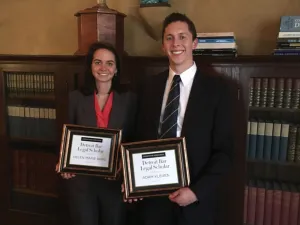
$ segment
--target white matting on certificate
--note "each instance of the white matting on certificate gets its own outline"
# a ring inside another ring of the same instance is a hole
[[[89,136],[73,135],[71,147],[70,162],[68,162],[72,165],[81,165],[99,167],[108,167],[109,165],[109,159],[111,147],[111,138],[107,138],[103,137],[101,138],[94,136]]]
[[[133,164],[135,185],[137,187],[156,185],[162,185],[167,184],[178,183],[177,165],[176,161],[175,150],[166,150],[164,151],[151,152],[143,153],[136,153],[132,155],[133,161],[132,159]]]

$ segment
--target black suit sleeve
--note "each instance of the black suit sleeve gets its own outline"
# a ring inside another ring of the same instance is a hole
[[[234,144],[234,105],[237,98],[237,90],[230,85],[222,78],[219,78],[218,90],[214,90],[220,93],[219,94],[214,118],[212,134],[212,143],[211,156],[208,162],[195,183],[191,185],[191,189],[196,195],[200,204],[202,199],[209,195],[214,194],[217,186],[221,180],[222,176],[228,172],[232,164]]]

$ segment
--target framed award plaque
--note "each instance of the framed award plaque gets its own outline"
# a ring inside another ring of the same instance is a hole
[[[122,131],[117,129],[108,129],[104,128],[90,127],[68,124],[64,124],[63,128],[59,160],[59,167],[58,172],[62,173],[65,172],[79,174],[100,176],[112,178],[116,178],[119,162],[119,149],[121,141]]]
[[[181,137],[179,138],[175,138],[154,140],[121,144],[121,150],[123,166],[125,197],[126,199],[133,198],[140,198],[163,195],[167,195],[180,188],[188,186],[190,182],[190,178],[188,162],[185,142],[185,138]]]

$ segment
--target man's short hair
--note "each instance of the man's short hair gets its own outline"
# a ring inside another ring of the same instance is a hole
[[[189,31],[191,32],[194,41],[197,37],[197,35],[195,26],[193,22],[184,14],[176,12],[177,13],[172,13],[166,17],[163,23],[162,36],[162,40],[163,42],[165,30],[168,25],[174,22],[178,22],[178,21],[187,23]]]

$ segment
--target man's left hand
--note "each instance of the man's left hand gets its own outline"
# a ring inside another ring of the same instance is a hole
[[[184,187],[174,192],[169,195],[169,199],[173,202],[178,204],[180,206],[186,206],[193,203],[198,200],[195,194],[190,188],[186,187]]]

